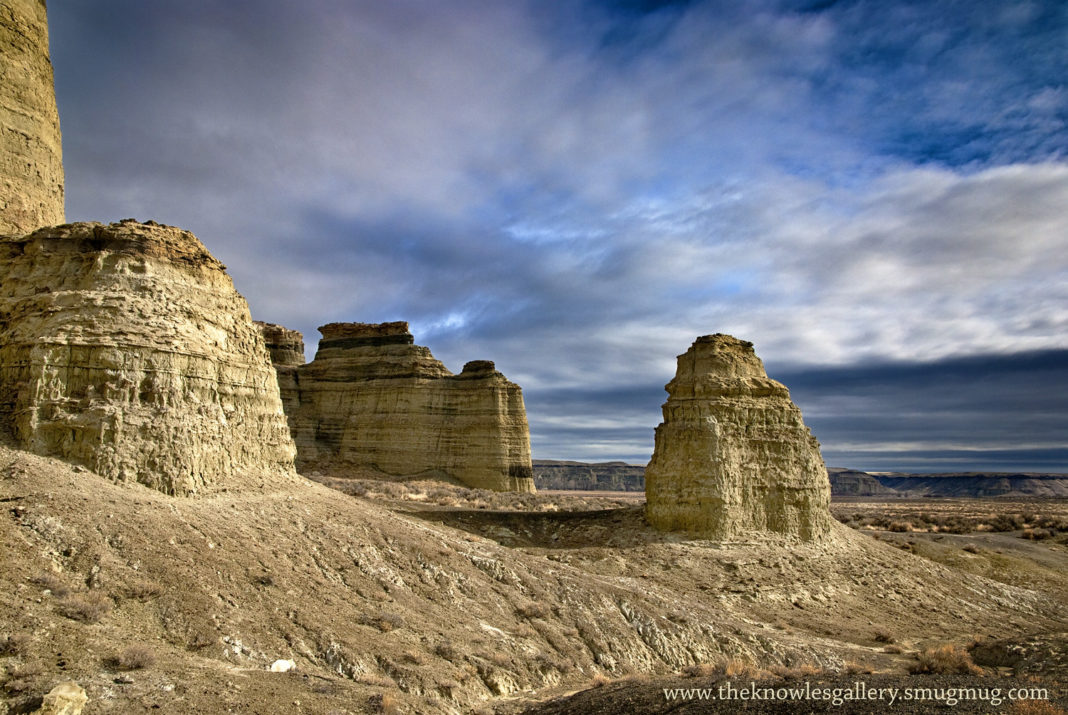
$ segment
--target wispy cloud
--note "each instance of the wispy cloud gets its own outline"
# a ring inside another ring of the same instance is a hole
[[[1064,348],[1068,325],[1068,171],[1066,14],[1059,3],[872,2],[798,3],[782,1],[645,3],[439,2],[153,2],[88,0],[49,8],[72,219],[153,218],[194,230],[226,264],[258,317],[302,330],[313,350],[316,326],[334,320],[410,320],[422,342],[455,370],[472,358],[489,358],[525,388],[536,449],[546,457],[633,457],[650,451],[660,389],[674,371],[674,359],[699,333],[729,332],[754,341],[768,365],[851,368],[879,361],[915,362]],[[823,444],[878,444],[878,438],[835,432]],[[997,435],[973,431],[972,444]]]

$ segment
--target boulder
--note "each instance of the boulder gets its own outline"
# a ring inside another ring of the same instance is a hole
[[[669,396],[663,407],[664,421],[656,429],[654,454],[646,469],[647,521],[658,530],[683,532],[697,537],[731,541],[769,533],[785,535],[809,542],[826,537],[831,529],[829,481],[816,441],[804,423],[785,386],[768,378],[752,344],[724,334],[700,336],[685,354],[679,356],[676,377],[666,386]]]
[[[292,474],[295,449],[286,424],[274,372],[262,338],[224,268],[189,231],[131,219],[115,224],[79,223],[41,229],[23,237],[0,237],[0,430],[8,432],[22,449],[71,461],[118,481],[136,481],[169,494],[190,495],[216,487],[240,485],[239,475]]]
[[[66,681],[57,685],[48,693],[44,697],[41,707],[35,711],[35,715],[80,715],[88,699],[86,691],[74,681]]]
[[[23,234],[43,226],[64,222],[64,180],[59,119],[54,91],[53,70],[49,56],[49,41],[45,0],[5,0],[0,6],[0,234]]]
[[[468,486],[503,491],[534,492],[528,428],[521,389],[496,370],[493,362],[480,360],[467,363],[460,374],[454,375],[424,347],[416,345],[406,322],[381,323],[333,323],[319,327],[322,337],[314,360],[301,366],[275,363],[287,416],[298,451],[297,468],[335,473],[372,472],[389,477],[438,477],[456,480]],[[279,331],[261,327],[270,344]]]

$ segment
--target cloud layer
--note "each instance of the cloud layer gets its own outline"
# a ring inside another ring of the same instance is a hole
[[[525,389],[536,457],[646,459],[673,360],[701,333],[728,332],[753,341],[771,370],[800,378],[825,369],[843,378],[874,365],[913,365],[920,375],[947,362],[1068,349],[1068,165],[1067,14],[1059,2],[1002,2],[995,11],[965,2],[792,2],[560,3],[453,0],[446,2],[153,2],[91,0],[49,9],[72,219],[152,218],[194,230],[229,268],[256,317],[300,329],[314,346],[317,326],[335,320],[409,320],[419,341],[456,370],[468,359],[489,358]],[[1022,465],[1040,450],[1068,449],[1062,438],[1046,435],[1039,446],[1022,408],[993,428],[978,384],[959,385],[971,407],[936,412],[954,438],[933,437],[928,424],[908,434],[848,433],[851,411],[813,394],[810,419],[828,454],[858,459],[849,466],[941,464],[939,455],[997,445]],[[866,389],[892,415],[913,385],[902,376]],[[1065,430],[1068,407],[1042,414]],[[1029,398],[1026,374],[1015,381],[1020,406]]]

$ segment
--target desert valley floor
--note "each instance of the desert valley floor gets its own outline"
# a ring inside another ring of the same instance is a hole
[[[258,487],[181,500],[138,485],[120,485],[60,461],[2,447],[0,451],[0,526],[5,552],[0,584],[7,606],[0,616],[0,685],[9,713],[31,712],[54,683],[72,679],[88,690],[86,713],[170,712],[301,713],[734,712],[740,703],[666,703],[662,687],[704,687],[723,682],[914,683],[1044,687],[1061,708],[1068,664],[1068,545],[1068,505],[1064,501],[846,500],[831,505],[839,523],[827,544],[801,544],[770,539],[724,544],[656,532],[643,523],[640,495],[593,493],[501,494],[440,483],[292,477],[265,479]],[[911,675],[922,652],[947,645],[975,661],[953,673]],[[1020,709],[1046,703],[960,703],[957,712],[1058,712]],[[797,703],[750,704],[747,712],[796,712]],[[893,712],[938,712],[943,703],[915,703]],[[270,672],[276,659],[295,662],[291,672]]]

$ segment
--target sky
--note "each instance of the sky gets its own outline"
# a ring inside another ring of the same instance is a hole
[[[722,332],[753,342],[771,376],[789,386],[829,465],[881,471],[1068,471],[1068,5],[1058,0],[718,0],[679,2],[648,0],[81,0],[49,3],[51,47],[63,136],[67,220],[150,219],[192,230],[225,264],[256,318],[302,331],[311,358],[324,323],[407,320],[416,339],[456,373],[468,359],[489,359],[524,391],[535,458],[647,462],[676,358],[700,335]]]

